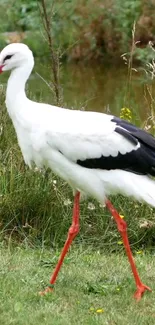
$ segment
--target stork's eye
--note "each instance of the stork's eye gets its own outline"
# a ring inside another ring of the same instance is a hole
[[[3,62],[4,62],[12,57],[14,55],[8,55],[4,58]]]

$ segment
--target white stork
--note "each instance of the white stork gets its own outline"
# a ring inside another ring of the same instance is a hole
[[[151,176],[155,176],[155,139],[153,136],[122,119],[109,115],[101,113],[72,110],[62,108],[42,103],[35,102],[28,99],[25,92],[25,84],[31,73],[34,63],[33,55],[30,49],[24,44],[15,43],[7,46],[0,52],[0,72],[11,70],[11,74],[7,83],[6,100],[6,104],[7,110],[15,128],[19,145],[23,155],[25,162],[30,168],[33,162],[39,167],[45,166],[50,168],[58,175],[70,184],[74,193],[74,203],[72,220],[72,224],[69,230],[67,239],[57,265],[51,278],[48,287],[41,293],[44,294],[52,290],[65,256],[73,240],[79,231],[79,209],[80,191],[95,198],[101,203],[105,203],[116,222],[119,231],[122,237],[126,252],[129,260],[136,284],[137,289],[134,296],[138,301],[146,289],[150,291],[152,290],[142,283],[136,268],[129,244],[127,233],[127,226],[125,221],[121,219],[118,213],[112,205],[108,198],[110,194],[115,194],[120,193],[126,196],[131,196],[140,201],[143,201],[155,207],[155,183]]]

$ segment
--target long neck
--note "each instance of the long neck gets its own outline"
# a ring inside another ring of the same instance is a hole
[[[16,68],[12,71],[8,81],[6,95],[6,105],[9,112],[9,113],[18,106],[18,102],[20,105],[24,100],[28,100],[27,99],[25,91],[25,86],[27,79],[28,79],[33,67],[33,63],[34,62],[30,61],[21,66]]]

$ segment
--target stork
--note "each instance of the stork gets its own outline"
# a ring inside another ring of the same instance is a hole
[[[72,223],[69,229],[67,239],[55,269],[51,277],[49,285],[41,294],[52,291],[64,259],[73,240],[79,231],[79,210],[80,194],[84,193],[96,199],[102,204],[104,203],[112,215],[120,232],[131,267],[136,285],[135,297],[138,301],[146,290],[151,291],[149,287],[143,284],[138,273],[130,247],[128,239],[126,222],[120,216],[109,200],[109,195],[119,193],[124,195],[133,197],[139,201],[144,201],[155,208],[155,181],[150,177],[155,175],[155,138],[150,134],[126,121],[114,116],[101,113],[67,109],[32,101],[27,98],[25,91],[25,84],[29,77],[34,65],[34,58],[32,52],[25,44],[19,43],[13,43],[6,46],[0,53],[0,73],[10,70],[11,72],[7,85],[6,96],[6,105],[8,113],[13,123],[17,136],[18,141],[25,163],[31,168],[34,162],[38,168],[45,166],[51,168],[54,173],[58,175],[67,182],[72,187],[74,195],[74,202],[72,219]]]

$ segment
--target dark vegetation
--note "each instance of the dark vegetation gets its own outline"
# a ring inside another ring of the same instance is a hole
[[[47,9],[52,25],[52,33],[53,43],[55,47],[59,52],[60,56],[68,60],[81,60],[104,59],[119,61],[120,55],[125,52],[130,52],[132,44],[132,32],[134,21],[136,25],[135,37],[136,47],[134,55],[136,59],[141,60],[148,58],[152,58],[152,53],[147,45],[150,40],[154,45],[155,39],[155,22],[154,18],[155,0],[102,0],[62,0],[54,1],[46,0]],[[2,0],[0,6],[0,29],[1,37],[0,44],[1,48],[7,42],[12,42],[21,40],[30,45],[37,56],[45,56],[49,53],[45,34],[43,30],[42,20],[40,14],[39,6],[41,1],[31,0],[17,0]]]

